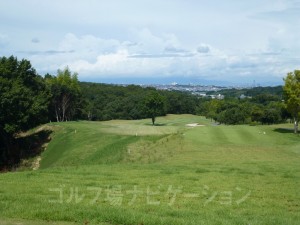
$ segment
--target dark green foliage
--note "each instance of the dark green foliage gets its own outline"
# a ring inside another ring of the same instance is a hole
[[[136,86],[130,86],[126,87],[104,84],[89,83],[81,82],[80,85],[84,98],[87,103],[83,110],[84,112],[83,119],[96,120],[126,119],[137,119],[144,118],[143,111],[143,106],[142,104],[146,89]]]
[[[46,89],[45,84],[40,76],[36,74],[35,70],[31,66],[30,62],[26,60],[18,61],[15,57],[6,58],[4,57],[0,59],[0,111],[1,109],[0,119],[1,129],[10,134],[13,134],[19,131],[28,129],[44,122],[47,117],[49,94]]]
[[[251,121],[254,122],[258,122],[262,121],[262,117],[263,118],[265,113],[263,107],[264,106],[258,105],[254,105],[251,110]]]
[[[282,97],[283,93],[282,86],[277,86],[273,87],[260,87],[248,88],[238,89],[234,88],[230,89],[224,89],[216,92],[214,91],[207,92],[208,95],[214,94],[213,95],[217,94],[221,94],[228,98],[238,98],[242,95],[253,97],[258,96],[256,95],[266,94],[279,97],[280,98]]]
[[[254,97],[253,96],[252,102],[258,103],[259,104],[266,105],[271,102],[277,102],[281,101],[281,97],[275,95],[269,94],[260,94],[258,95]]]
[[[268,107],[264,110],[263,117],[262,115],[261,120],[262,124],[272,124],[277,123],[282,120],[281,119],[280,111],[275,108],[269,107]]]
[[[38,75],[28,60],[23,60],[19,61],[14,57],[12,56],[8,58],[4,57],[0,58],[0,138],[0,167],[5,165],[14,160],[16,154],[13,152],[18,150],[18,144],[14,138],[17,133],[31,128],[47,121],[48,109],[50,94],[47,90],[42,77]]]
[[[227,109],[223,111],[220,113],[219,114],[217,118],[220,123],[229,124],[242,124],[245,122],[245,118],[246,118],[244,113],[243,112],[240,107],[233,107],[228,109]]]
[[[58,70],[57,76],[52,76],[48,74],[45,77],[47,85],[51,91],[51,99],[50,118],[54,119],[55,118],[57,122],[66,121],[74,119],[79,114],[81,106],[80,103],[81,94],[80,87],[78,82],[77,73],[72,74],[68,67],[63,70]]]
[[[300,115],[300,70],[296,70],[287,74],[287,77],[283,80],[285,80],[284,91],[284,95],[287,108],[287,109],[291,114],[293,118],[294,122],[294,133],[298,134],[298,126]]]
[[[171,114],[180,114],[185,113],[192,114],[196,114],[196,112],[197,106],[200,101],[198,98],[187,93],[174,91],[166,91],[161,93],[164,97],[165,95],[166,101],[166,111]]]
[[[145,105],[145,98],[152,93],[155,92],[163,97],[165,103],[163,113],[159,113],[159,115],[164,115],[165,113],[174,114],[184,114],[186,113],[195,114],[197,106],[200,101],[198,98],[189,94],[180,92],[162,91],[157,91],[153,88],[145,88],[134,85],[125,86],[91,83],[81,82],[80,85],[86,104],[83,108],[84,115],[83,115],[82,119],[97,120],[126,119],[141,119],[151,117],[147,112]]]
[[[284,104],[275,96],[265,94],[258,97],[259,98],[241,100],[237,99],[213,100],[208,101],[203,104],[204,105],[198,113],[199,113],[220,123],[227,124],[242,124],[254,122],[258,122],[262,124],[274,124],[284,122],[289,116],[287,112]]]
[[[145,99],[150,93],[155,92],[164,97],[165,100],[164,113],[158,113],[162,115],[165,113],[170,114],[195,114],[202,115],[224,124],[241,124],[254,122],[263,123],[277,123],[285,121],[290,116],[281,100],[281,93],[277,87],[273,87],[246,89],[245,95],[251,93],[256,95],[252,98],[239,99],[238,97],[232,98],[226,98],[223,100],[202,98],[186,93],[174,91],[156,91],[152,88],[143,88],[135,85],[125,86],[103,84],[89,83],[80,83],[85,104],[82,111],[84,112],[82,119],[97,120],[126,119],[139,119],[152,117],[145,109]],[[259,90],[264,94],[258,94]]]
[[[145,111],[148,118],[149,116],[152,120],[152,125],[156,124],[155,123],[155,119],[157,116],[161,116],[165,114],[165,99],[156,91],[154,91],[150,93],[145,97],[144,101]]]

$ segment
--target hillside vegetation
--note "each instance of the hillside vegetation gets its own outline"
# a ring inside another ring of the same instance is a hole
[[[259,224],[263,225],[268,224],[298,224],[300,220],[300,198],[299,194],[300,174],[300,137],[292,133],[292,125],[286,124],[263,126],[255,126],[241,125],[233,126],[217,125],[202,117],[189,115],[169,115],[157,118],[157,125],[152,127],[150,119],[133,121],[125,120],[116,120],[101,122],[83,121],[75,122],[53,123],[46,125],[53,128],[52,139],[41,156],[39,170],[0,174],[0,224],[57,224],[62,225],[85,224],[203,224]]]

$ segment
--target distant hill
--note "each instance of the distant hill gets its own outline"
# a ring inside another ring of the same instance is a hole
[[[242,95],[253,97],[258,96],[256,95],[266,94],[277,95],[275,96],[281,97],[283,94],[283,90],[282,86],[277,86],[273,87],[262,87],[246,88],[240,89],[234,88],[221,90],[216,92],[215,91],[211,91],[207,92],[208,96],[210,94],[221,94],[227,97],[238,97]]]

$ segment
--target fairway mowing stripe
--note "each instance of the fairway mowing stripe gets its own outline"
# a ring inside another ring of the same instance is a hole
[[[227,133],[229,136],[229,140],[230,144],[241,145],[241,144],[243,145],[248,144],[249,141],[246,136],[247,134],[247,132],[244,132],[243,134],[242,128],[239,126],[232,126],[228,127]]]
[[[244,143],[246,142],[249,143],[253,142],[257,140],[250,130],[249,132],[250,128],[251,127],[240,126],[238,128],[237,126],[236,132],[237,132],[239,136],[241,141]],[[252,132],[252,129],[251,130]]]
[[[211,141],[213,144],[228,144],[229,142],[228,136],[228,132],[224,132],[224,129],[228,128],[224,126],[216,126],[214,127],[210,127],[213,128],[209,131],[211,131],[210,135]]]

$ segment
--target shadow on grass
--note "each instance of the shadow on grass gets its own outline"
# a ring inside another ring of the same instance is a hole
[[[294,130],[290,128],[278,128],[274,129],[275,132],[282,133],[290,133],[288,134],[293,133],[294,133]]]
[[[0,162],[0,172],[13,171],[19,167],[22,160],[28,160],[34,157],[39,155],[46,148],[46,143],[50,142],[52,130],[42,130],[31,134],[21,137],[16,138],[12,140],[8,148],[4,148],[0,149],[0,153],[2,151],[3,158]]]
[[[166,126],[168,124],[159,123],[157,123],[152,126]],[[151,123],[151,125],[152,125],[152,124]]]
[[[43,130],[36,132],[26,136],[17,138],[15,140],[15,146],[12,150],[13,155],[10,155],[11,160],[10,161],[7,168],[11,168],[11,170],[13,170],[21,166],[27,167],[31,167],[31,164],[27,165],[28,164],[21,165],[20,163],[24,160],[29,160],[39,155],[45,150],[46,146],[47,143],[51,141],[51,136],[50,136],[53,131],[49,130]]]
[[[37,156],[38,155],[44,150],[44,145],[49,142],[50,142],[51,139],[50,136],[52,132],[51,130],[41,130],[41,131],[34,133],[25,137],[23,137],[17,138],[17,142],[20,149],[20,153],[21,159],[26,159]]]
[[[146,123],[143,125],[150,126],[167,126],[167,124],[165,123],[155,123],[154,125],[151,123]]]

